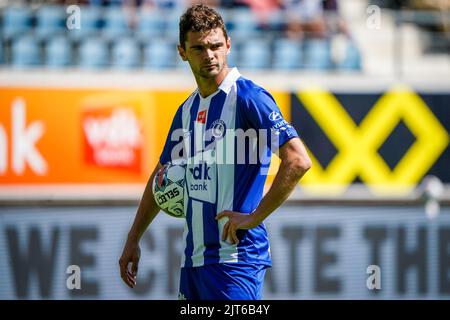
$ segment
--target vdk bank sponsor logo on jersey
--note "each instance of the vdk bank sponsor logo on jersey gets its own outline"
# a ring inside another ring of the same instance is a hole
[[[216,199],[216,171],[217,173],[216,163],[203,160],[198,160],[196,161],[188,162],[187,167],[186,178],[189,197],[206,202],[215,203]],[[208,155],[211,158],[214,152],[213,150],[203,151],[203,159],[207,159]]]
[[[201,190],[208,191],[208,188],[207,181],[211,181],[210,171],[212,166],[208,166],[207,163],[200,163],[202,164],[197,165],[192,168],[189,169],[190,174],[191,173],[193,181],[195,181],[195,183],[191,183],[190,186],[190,190],[194,191],[195,190]]]

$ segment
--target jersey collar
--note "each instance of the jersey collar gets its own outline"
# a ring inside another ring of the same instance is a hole
[[[227,94],[228,94],[234,84],[241,75],[235,66],[234,66],[220,84],[219,89],[223,91]]]

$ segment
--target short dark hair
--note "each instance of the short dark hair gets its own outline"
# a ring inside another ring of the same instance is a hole
[[[179,24],[179,37],[180,45],[185,49],[185,43],[188,31],[199,32],[207,32],[217,28],[221,28],[223,32],[226,39],[228,39],[227,31],[223,19],[219,13],[215,10],[203,4],[197,4],[188,8],[185,13],[181,16]]]

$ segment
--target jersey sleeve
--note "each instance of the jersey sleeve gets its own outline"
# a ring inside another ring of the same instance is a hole
[[[247,109],[246,115],[250,126],[256,130],[265,129],[267,132],[266,139],[268,148],[275,152],[285,143],[292,138],[299,136],[295,128],[288,123],[284,118],[273,97],[268,92],[263,89],[261,89],[246,99]]]
[[[174,160],[172,156],[172,152],[177,144],[182,143],[183,137],[182,132],[183,128],[182,123],[182,106],[178,108],[178,109],[174,117],[170,128],[167,136],[165,144],[159,159],[160,163],[163,165],[168,162]],[[182,156],[180,155],[175,155],[174,159]]]

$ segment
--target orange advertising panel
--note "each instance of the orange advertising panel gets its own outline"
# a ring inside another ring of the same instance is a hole
[[[157,162],[174,114],[177,108],[187,96],[188,92],[158,92],[130,90],[91,90],[69,89],[29,89],[0,89],[0,184],[105,183],[142,183],[147,181],[150,172]]]

